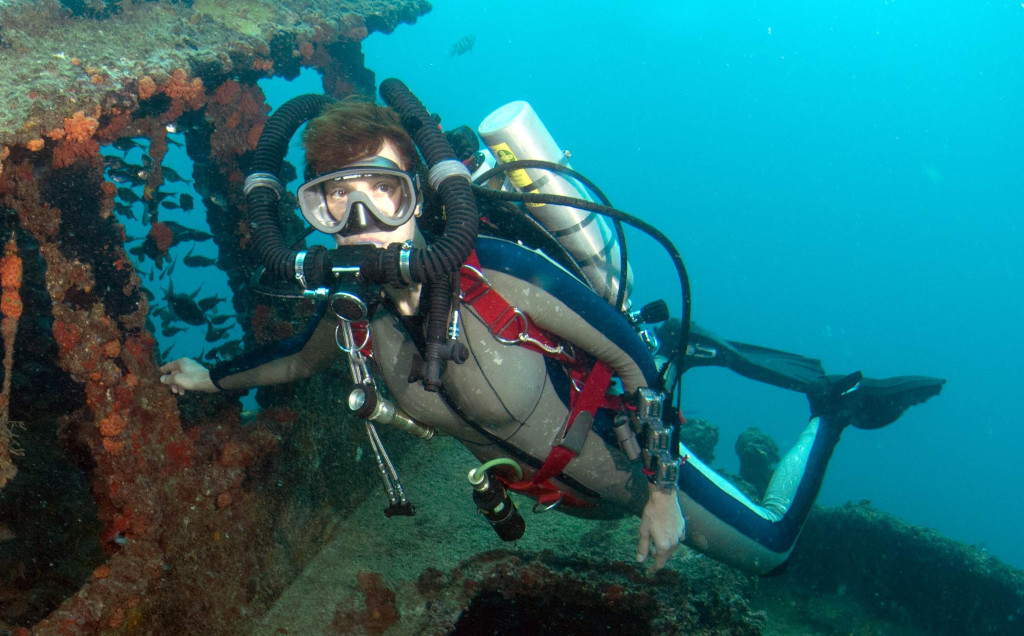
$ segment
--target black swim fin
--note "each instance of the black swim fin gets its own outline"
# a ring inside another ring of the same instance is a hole
[[[820,360],[810,358],[782,351],[744,343],[724,340],[708,330],[691,323],[688,349],[685,363],[687,369],[700,366],[723,366],[753,380],[796,391],[806,393],[826,375]],[[663,342],[672,342],[667,335]]]
[[[924,402],[939,393],[946,380],[922,376],[902,376],[878,380],[864,377],[859,372],[846,376],[825,375],[807,394],[813,416],[821,416],[843,426],[851,425],[863,429],[875,429],[883,427],[897,420],[908,407]]]

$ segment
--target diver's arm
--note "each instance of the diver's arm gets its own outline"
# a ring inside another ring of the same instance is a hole
[[[316,328],[300,350],[280,358],[272,358],[255,366],[246,365],[244,359],[240,365],[235,360],[223,367],[219,365],[211,371],[211,381],[221,390],[243,390],[255,387],[286,383],[311,376],[327,367],[339,350],[334,340],[334,332],[337,322],[325,318],[320,320]]]
[[[182,394],[189,390],[212,392],[220,390],[243,390],[255,387],[285,383],[311,376],[329,365],[338,350],[334,340],[334,321],[322,319],[315,323],[315,329],[310,330],[298,337],[217,365],[212,371],[191,359],[183,358],[161,366],[161,382],[170,386],[173,393]],[[300,344],[302,349],[294,351]]]
[[[654,571],[660,570],[678,547],[680,542],[685,538],[685,524],[680,505],[677,488],[660,488],[652,483],[648,485],[649,496],[644,508],[641,518],[640,536],[636,558],[639,563],[645,561],[652,545],[655,549],[655,558]]]

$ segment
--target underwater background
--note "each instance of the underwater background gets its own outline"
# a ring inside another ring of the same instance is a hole
[[[429,15],[388,35],[374,34],[363,42],[367,66],[378,78],[400,77],[449,130],[462,123],[475,127],[492,110],[514,99],[529,100],[577,169],[601,186],[616,206],[652,222],[675,241],[690,271],[694,321],[724,337],[819,357],[832,374],[859,370],[874,378],[913,373],[948,379],[941,396],[910,410],[894,425],[879,431],[848,430],[832,461],[819,502],[830,505],[862,500],[904,519],[985,549],[1012,565],[1024,568],[1024,509],[1018,503],[1024,430],[1021,423],[1024,244],[1020,228],[1024,186],[1024,3],[903,0],[804,2],[709,1],[624,3],[436,0]],[[803,427],[808,412],[804,396],[753,383],[724,371],[697,369],[685,375],[684,410],[722,428],[717,465],[736,471],[732,442],[749,425],[767,431],[786,450]],[[654,242],[632,233],[628,251],[636,276],[634,304],[660,297],[678,308],[678,293],[669,261]],[[291,82],[262,82],[272,105],[300,92],[322,90],[314,72]],[[470,50],[452,55],[451,48],[467,35],[476,37]]]

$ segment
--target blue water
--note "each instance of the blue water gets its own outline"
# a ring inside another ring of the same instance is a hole
[[[366,65],[381,78],[400,77],[447,126],[475,125],[493,109],[516,98],[530,101],[561,145],[572,152],[572,165],[598,183],[616,205],[657,225],[675,240],[691,272],[694,320],[724,336],[819,357],[835,374],[860,369],[869,375],[925,374],[949,379],[941,396],[908,412],[896,425],[879,431],[848,430],[833,459],[820,501],[832,505],[867,499],[884,511],[986,549],[1016,567],[1023,567],[1020,449],[1024,440],[1020,415],[1024,249],[1020,224],[1024,198],[1024,11],[1023,3],[920,0],[767,3],[718,0],[622,4],[621,14],[610,14],[612,3],[439,0],[420,22],[365,41]],[[803,397],[712,370],[687,374],[685,409],[722,427],[718,465],[735,470],[732,443],[746,426],[759,426],[788,447],[808,416]],[[653,243],[631,237],[638,303],[660,296],[676,303],[669,265]],[[467,33],[477,36],[473,51],[451,58],[448,48]]]

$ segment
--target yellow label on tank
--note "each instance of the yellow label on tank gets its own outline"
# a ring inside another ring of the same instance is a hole
[[[492,147],[491,149],[500,164],[510,163],[519,160],[507,144],[503,143],[499,143]],[[516,187],[522,190],[527,190],[532,184],[532,180],[523,168],[507,172],[508,177]]]

